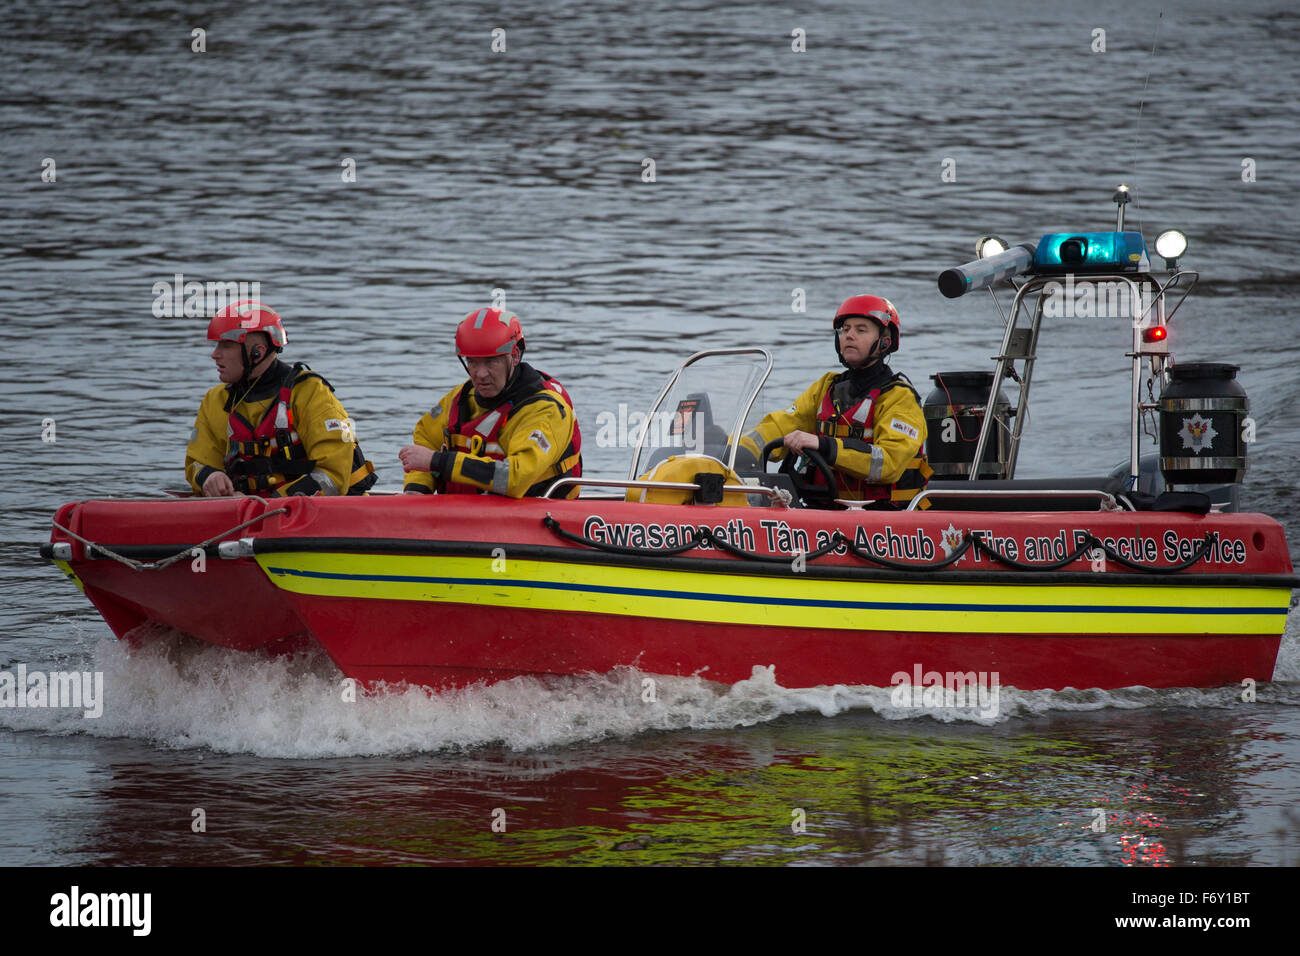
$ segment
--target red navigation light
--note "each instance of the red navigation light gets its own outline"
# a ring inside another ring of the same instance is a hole
[[[1144,342],[1149,343],[1161,342],[1167,338],[1168,331],[1167,327],[1161,326],[1153,326],[1143,330],[1142,337]]]

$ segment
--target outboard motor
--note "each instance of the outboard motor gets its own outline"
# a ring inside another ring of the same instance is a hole
[[[926,397],[923,407],[927,427],[926,454],[936,479],[966,478],[970,473],[994,378],[992,371],[947,371],[931,376],[937,387]],[[1004,478],[1009,450],[1009,426],[1012,415],[1010,402],[1000,388],[992,410],[999,424],[993,428],[980,471],[979,478]]]
[[[1180,486],[1241,485],[1246,469],[1246,422],[1250,402],[1244,389],[1235,379],[1239,366],[1222,363],[1198,362],[1175,365],[1170,369],[1170,382],[1162,391],[1159,402],[1160,434],[1160,470],[1167,484]],[[1235,504],[1236,487],[1230,489]],[[1209,491],[1204,486],[1190,490]]]

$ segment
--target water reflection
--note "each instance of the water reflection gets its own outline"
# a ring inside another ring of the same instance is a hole
[[[861,713],[828,720],[791,716],[740,735],[723,732],[648,734],[633,740],[517,755],[489,748],[462,754],[347,761],[258,761],[206,753],[143,756],[130,744],[105,746],[92,763],[96,833],[75,815],[54,827],[63,860],[109,864],[343,864],[374,863],[640,865],[731,863],[901,865],[1242,865],[1294,861],[1300,837],[1294,817],[1270,834],[1242,826],[1254,783],[1280,769],[1256,716],[1143,712],[1130,716],[1121,735],[1108,715],[1067,715],[976,737],[924,722],[901,727]],[[195,809],[203,809],[206,833],[192,832]],[[1103,810],[1104,833],[1094,825]]]

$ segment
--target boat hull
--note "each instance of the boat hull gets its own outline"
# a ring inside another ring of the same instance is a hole
[[[889,686],[931,675],[994,675],[1001,685],[1029,689],[1207,686],[1271,679],[1294,579],[1281,527],[1264,516],[1085,512],[1032,514],[825,512],[636,504],[619,501],[525,501],[407,497],[299,499],[284,503],[226,501],[222,518],[205,515],[206,528],[286,508],[229,537],[250,539],[252,556],[209,561],[209,578],[178,567],[143,573],[100,560],[67,562],[98,606],[112,602],[225,647],[272,647],[294,633],[310,634],[347,675],[368,685],[414,683],[440,689],[528,674],[603,673],[619,667],[733,683],[769,665],[782,686],[857,685]],[[112,545],[132,508],[182,503],[120,503],[119,514],[98,501],[92,513],[71,515],[87,538]],[[1098,549],[1048,571],[1088,533],[1107,543],[1109,563]],[[992,550],[969,549],[942,569],[937,567],[977,530]],[[667,555],[703,524],[713,532],[712,542]],[[219,596],[233,587],[250,597],[235,604]],[[994,551],[1032,569],[1015,569],[994,559]],[[833,547],[835,531],[862,548]],[[1153,568],[1149,573],[1125,566],[1118,558]],[[1206,554],[1177,571],[1200,546]]]
[[[1280,639],[1276,636],[1135,634],[1080,635],[995,633],[963,636],[891,629],[865,629],[850,635],[813,628],[769,627],[504,608],[489,616],[477,605],[444,605],[442,614],[455,621],[454,635],[430,633],[428,609],[419,603],[389,609],[388,628],[352,627],[343,622],[367,618],[372,612],[366,600],[331,598],[311,603],[307,622],[343,672],[370,685],[411,683],[442,689],[536,674],[604,673],[624,665],[649,674],[694,676],[729,684],[751,677],[755,667],[772,666],[775,681],[785,687],[922,684],[928,674],[995,674],[1002,685],[1028,689],[1213,686],[1271,679]]]
[[[57,562],[78,584],[118,638],[136,644],[161,629],[171,629],[196,636],[209,643],[236,650],[292,651],[311,644],[307,627],[253,561],[220,561],[213,548],[203,549],[202,557],[183,542],[196,544],[272,509],[257,499],[227,500],[182,499],[144,502],[95,501],[63,507],[54,521],[80,537],[111,538],[113,549],[134,561],[150,561],[184,552],[182,559],[161,571],[139,570],[107,558],[88,559],[83,545],[56,529],[51,541],[64,541],[75,547],[76,560]],[[241,530],[256,534],[260,522]]]

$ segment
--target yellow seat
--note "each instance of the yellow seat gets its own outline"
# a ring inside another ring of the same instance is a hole
[[[710,456],[700,455],[671,456],[640,476],[640,480],[693,483],[697,474],[702,473],[723,475],[726,484],[741,484],[739,477],[722,462]],[[673,504],[682,505],[695,503],[693,491],[661,488],[628,488],[624,499],[631,502]],[[723,495],[722,505],[730,507],[745,507],[749,504],[746,494],[730,492]]]

